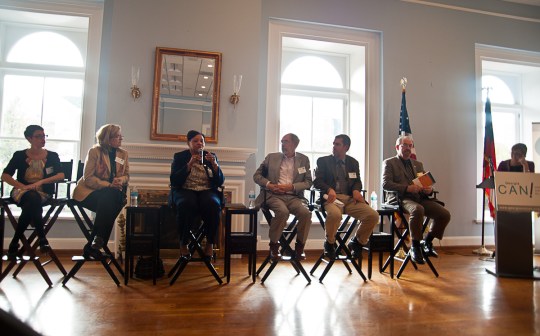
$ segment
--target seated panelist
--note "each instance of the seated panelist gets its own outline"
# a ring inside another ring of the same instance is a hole
[[[14,236],[9,246],[7,256],[8,260],[15,260],[19,246],[18,242],[31,222],[35,228],[41,252],[48,252],[50,247],[45,235],[42,211],[42,206],[51,196],[55,192],[53,183],[64,179],[64,174],[61,169],[58,153],[44,149],[47,136],[40,125],[29,125],[24,132],[24,136],[30,144],[30,148],[15,152],[2,174],[2,180],[12,186],[11,197],[22,210],[17,225]],[[17,170],[17,179],[12,178]]]
[[[325,226],[326,241],[324,243],[324,254],[330,259],[336,259],[336,248],[335,237],[343,214],[348,214],[359,221],[359,226],[347,246],[350,250],[353,258],[361,259],[363,246],[367,245],[370,236],[379,219],[378,213],[367,204],[362,194],[362,182],[360,177],[359,162],[347,154],[351,145],[351,138],[344,133],[336,136],[333,142],[333,154],[318,158],[315,174],[314,186],[327,196],[322,202],[327,215]]]
[[[204,223],[205,234],[207,242],[204,249],[205,257],[211,257],[213,253],[213,244],[215,243],[221,214],[221,196],[218,188],[224,184],[224,177],[215,154],[204,150],[205,144],[205,138],[203,134],[197,131],[192,130],[187,133],[187,142],[189,149],[174,154],[170,177],[171,189],[169,199],[176,207],[176,218],[179,232],[181,257],[189,259],[191,257],[188,245],[190,238],[189,231],[196,219],[200,216]]]
[[[101,259],[103,256],[100,250],[109,240],[116,218],[126,203],[126,190],[129,179],[129,169],[128,152],[120,147],[123,139],[120,126],[112,124],[105,124],[96,133],[97,143],[89,150],[85,160],[83,176],[79,179],[73,193],[73,198],[82,206],[96,213],[90,242],[83,247],[83,257],[88,258]]]
[[[414,145],[411,137],[407,136],[401,136],[397,138],[395,147],[397,152],[396,156],[383,160],[382,186],[384,190],[396,192],[402,202],[404,210],[410,214],[409,225],[412,239],[411,258],[415,263],[422,264],[424,263],[423,255],[436,257],[438,256],[434,249],[432,242],[434,238],[442,239],[444,234],[445,229],[450,220],[451,216],[448,210],[443,207],[440,203],[427,197],[433,193],[432,186],[423,188],[411,182],[416,178],[418,173],[425,173],[422,163],[411,158],[412,149]],[[425,216],[433,219],[433,222],[424,238],[423,237],[422,226]],[[396,202],[396,196],[390,194],[387,202],[392,204]]]
[[[501,161],[497,169],[498,171],[517,172],[535,172],[535,167],[534,162],[525,160],[527,152],[527,146],[522,143],[518,143],[513,145],[511,149],[511,159],[503,161]]]
[[[312,222],[311,213],[307,205],[307,201],[304,196],[304,191],[311,187],[312,181],[309,158],[305,155],[295,152],[300,140],[295,134],[290,133],[283,136],[281,141],[282,153],[269,153],[254,174],[254,182],[258,184],[262,191],[255,202],[258,207],[265,201],[267,207],[274,212],[275,216],[271,220],[269,232],[270,244],[270,256],[273,261],[278,260],[281,256],[279,250],[280,245],[279,240],[291,213],[298,218],[297,233],[294,257],[300,260],[305,260],[304,248]]]

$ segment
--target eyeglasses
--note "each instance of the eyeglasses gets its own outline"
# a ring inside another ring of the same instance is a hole
[[[31,137],[38,139],[43,139],[48,138],[48,135],[44,134],[37,134],[39,135],[34,135]]]
[[[401,147],[406,148],[412,148],[413,146],[413,144],[401,143],[403,144],[400,144]]]

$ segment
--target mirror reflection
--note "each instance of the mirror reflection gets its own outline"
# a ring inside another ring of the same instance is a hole
[[[221,53],[189,50],[157,47],[156,52],[151,133],[151,140],[185,141],[188,130],[197,130],[204,134],[207,143],[217,143],[219,103],[220,73],[221,69]]]

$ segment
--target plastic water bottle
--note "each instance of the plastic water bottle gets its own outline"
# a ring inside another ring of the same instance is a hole
[[[137,186],[133,186],[130,192],[130,202],[131,206],[136,207],[138,206],[138,191],[136,187]]]
[[[377,210],[378,206],[378,202],[377,195],[375,191],[372,191],[371,195],[370,196],[370,206],[375,210]]]
[[[250,190],[248,197],[249,202],[248,204],[248,208],[251,209],[255,208],[255,192],[254,190]]]

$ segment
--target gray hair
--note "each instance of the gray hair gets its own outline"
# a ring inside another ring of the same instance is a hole
[[[398,146],[402,144],[403,142],[403,140],[407,139],[414,143],[413,138],[409,135],[403,135],[399,136],[396,140],[396,146]]]

